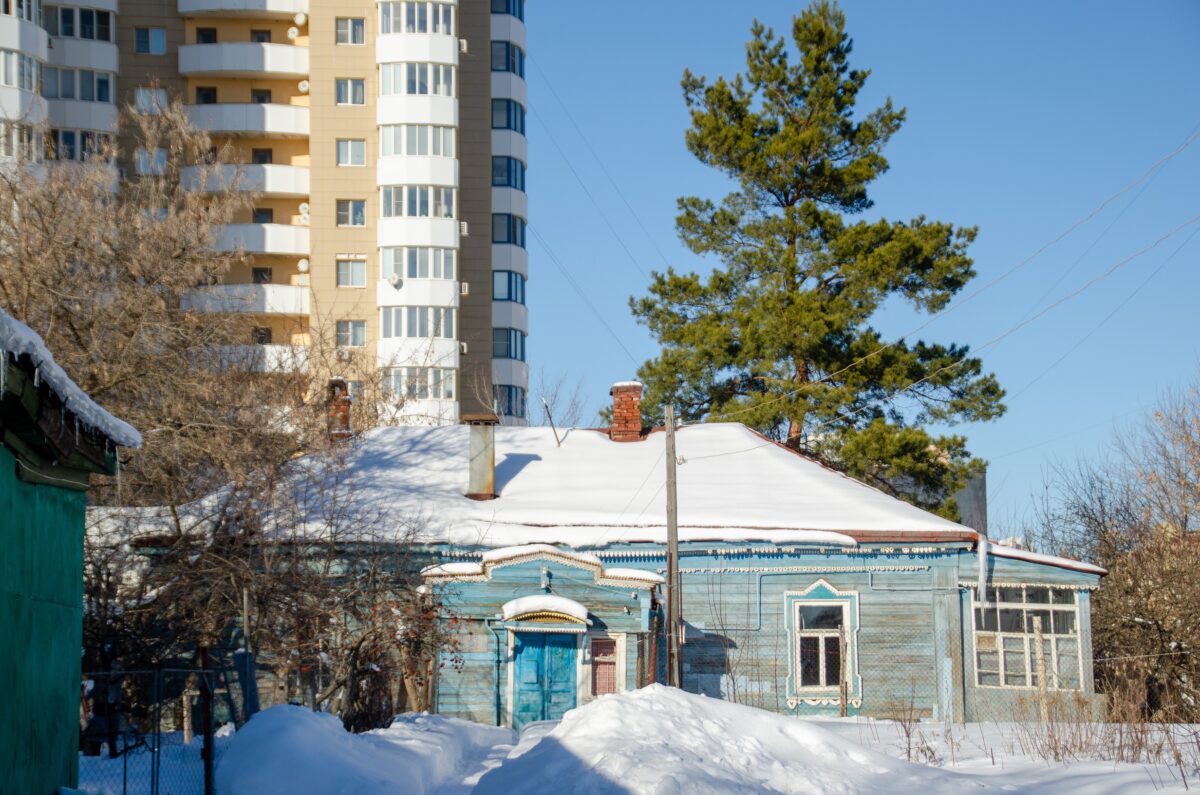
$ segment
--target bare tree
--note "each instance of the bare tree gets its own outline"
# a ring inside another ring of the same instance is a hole
[[[553,424],[561,428],[577,427],[582,421],[584,411],[583,382],[580,378],[571,383],[565,373],[561,373],[556,376],[549,376],[543,368],[538,370],[535,392],[530,407],[531,419],[537,417],[537,424],[546,425]]]

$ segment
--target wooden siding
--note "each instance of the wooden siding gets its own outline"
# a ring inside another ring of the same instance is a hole
[[[79,722],[80,650],[82,642],[82,568],[85,492],[48,485],[27,483],[17,479],[17,458],[0,444],[0,540],[0,639],[0,693],[5,694],[0,720],[0,770],[4,770],[4,791],[43,795],[57,792],[59,787],[76,785]]]

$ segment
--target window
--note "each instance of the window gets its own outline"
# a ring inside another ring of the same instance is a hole
[[[197,27],[195,32],[197,44],[217,44],[217,29],[209,27],[198,28]]]
[[[217,103],[217,87],[196,87],[196,104],[200,105],[213,104]]]
[[[336,283],[338,287],[366,287],[366,258],[355,258],[353,259],[337,259],[336,264]]]
[[[270,148],[253,148],[251,151],[251,163],[257,165],[265,165],[272,164],[273,160],[273,150]]]
[[[60,35],[59,30],[59,22],[61,9],[55,6],[43,5],[44,22],[44,26],[49,36],[55,37]]]
[[[491,13],[496,14],[506,14],[511,15],[522,21],[524,20],[524,0],[491,0]]]
[[[271,31],[262,29],[252,29],[250,32],[250,41],[253,43],[271,43]]]
[[[415,125],[383,125],[381,129],[381,143],[382,157],[398,155],[455,157],[454,128],[447,126]]]
[[[96,73],[96,91],[95,93],[96,101],[101,102],[110,103],[113,101],[112,96],[112,76],[106,73]]]
[[[350,347],[362,347],[365,343],[365,320],[338,320],[336,324],[336,346],[341,348]]]
[[[273,223],[273,208],[254,208],[252,211],[252,222],[258,224],[268,224]]]
[[[1080,653],[1077,596],[1075,590],[1026,585],[988,588],[986,604],[979,604],[977,592],[973,594],[977,684],[981,686],[1008,687],[1037,687],[1038,683],[1036,632],[1040,631],[1048,689],[1080,689]]]
[[[525,135],[526,110],[520,103],[510,99],[492,99],[492,129],[509,129]]]
[[[525,191],[525,163],[515,158],[504,156],[492,156],[492,185],[511,187]]]
[[[75,37],[75,8],[60,8],[60,18],[59,35],[65,37]]]
[[[337,200],[336,209],[336,221],[338,226],[365,226],[365,200]]]
[[[11,50],[0,50],[1,62],[0,83],[28,91],[39,90],[41,66],[33,57]]]
[[[519,216],[508,214],[493,214],[492,233],[492,243],[506,243],[526,248],[526,221]]]
[[[509,385],[498,384],[493,386],[493,397],[496,411],[501,415],[520,418],[524,418],[526,414],[526,390],[520,387]]]
[[[512,359],[525,362],[526,356],[525,350],[526,334],[519,330],[510,328],[493,328],[493,359]]]
[[[70,99],[77,97],[76,84],[76,69],[59,69],[59,98]],[[158,112],[156,110],[150,112]]]
[[[389,391],[406,399],[454,399],[456,371],[448,368],[404,367],[390,369],[385,376],[386,385]]]
[[[511,72],[523,78],[525,77],[525,52],[518,46],[508,41],[492,41],[491,46],[491,70],[495,72]]]
[[[386,247],[381,249],[381,277],[388,281],[393,276],[414,279],[438,279],[455,280],[456,250],[447,248]]]
[[[443,307],[416,306],[382,307],[381,314],[381,338],[442,338],[453,339],[455,335],[455,309]]]
[[[272,268],[268,267],[254,267],[252,270],[252,282],[255,284],[270,284],[274,280],[272,279],[273,273]]]
[[[58,78],[59,72],[57,68],[51,67],[44,67],[42,78],[42,96],[46,98],[56,98],[58,95]]]
[[[381,217],[397,217],[401,216],[416,217],[454,218],[455,209],[454,202],[454,188],[439,186],[385,186],[381,188]]]
[[[847,603],[828,600],[817,602],[795,601],[794,630],[796,641],[796,680],[798,688],[828,689],[839,688],[842,680],[843,636]]]
[[[336,143],[337,166],[365,166],[365,140],[359,139],[338,139]]]
[[[365,18],[337,18],[335,22],[336,38],[336,44],[360,45],[365,43]]]
[[[250,102],[254,104],[271,104],[272,100],[272,93],[271,89],[252,88],[250,94]]]
[[[96,12],[92,9],[79,9],[79,37],[83,39],[89,39],[94,40],[96,37]]]
[[[110,13],[106,11],[96,11],[96,39],[100,41],[112,41],[113,34],[112,33],[113,27]]]
[[[510,271],[493,271],[493,300],[500,301],[511,301],[525,305],[525,277],[518,273]]]
[[[397,94],[455,96],[454,77],[454,69],[453,65],[425,63],[385,63],[380,65],[380,92],[384,96]]]
[[[340,105],[365,105],[365,83],[363,79],[341,78],[336,80],[336,103]]]
[[[251,337],[253,344],[262,345],[267,345],[272,343],[272,331],[270,327],[253,327],[251,333]]]
[[[452,4],[436,2],[380,2],[380,32],[384,34],[393,33],[435,33],[454,35],[454,8]]]
[[[617,643],[615,639],[595,637],[590,641],[591,659],[591,688],[593,697],[618,692],[617,677]]]
[[[96,73],[91,70],[79,70],[79,99],[85,101],[96,101]]]
[[[140,88],[135,88],[135,109],[141,113],[158,113],[167,106],[167,94],[165,89]],[[63,70],[64,75],[68,70]]]
[[[135,152],[134,164],[136,173],[140,175],[161,175],[165,173],[167,162],[167,153],[165,149],[155,149],[152,155],[148,150],[139,148]]]

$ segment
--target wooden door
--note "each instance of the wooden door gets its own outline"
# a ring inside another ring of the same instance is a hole
[[[516,632],[514,647],[514,660],[513,727],[519,730],[528,723],[541,720],[557,720],[576,705],[576,639],[574,635],[563,633],[532,633]]]

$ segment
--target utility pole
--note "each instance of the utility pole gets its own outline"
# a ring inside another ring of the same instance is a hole
[[[677,499],[676,472],[677,460],[675,438],[675,421],[673,407],[669,405],[665,407],[666,481],[667,523],[667,651],[668,685],[680,688],[682,684],[681,637],[681,589],[678,554]]]

